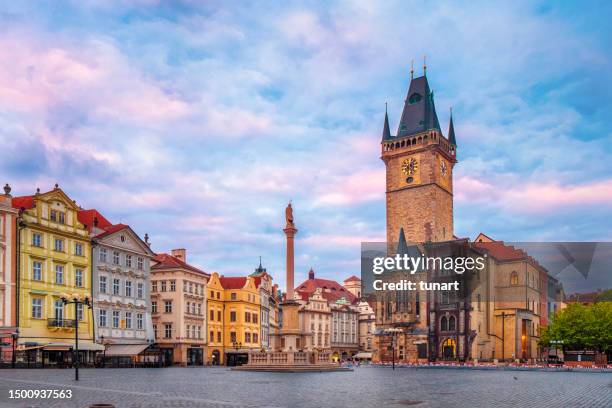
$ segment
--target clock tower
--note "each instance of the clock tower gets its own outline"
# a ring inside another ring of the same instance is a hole
[[[411,81],[396,135],[391,135],[386,111],[381,144],[382,158],[386,167],[386,206],[387,240],[389,244],[398,242],[402,229],[408,242],[444,241],[453,239],[453,168],[456,162],[456,142],[451,114],[449,129],[446,138],[442,133],[435,109],[433,93],[430,89],[426,75],[414,79],[411,72]]]

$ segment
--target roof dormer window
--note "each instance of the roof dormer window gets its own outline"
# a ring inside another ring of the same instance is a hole
[[[409,102],[410,104],[414,104],[422,100],[422,95],[421,95],[418,93],[413,93],[409,98]]]

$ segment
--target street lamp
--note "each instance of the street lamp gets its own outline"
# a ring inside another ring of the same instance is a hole
[[[100,338],[101,342],[104,347],[103,354],[103,360],[102,364],[104,368],[106,359],[105,361],[106,346],[104,342],[104,335],[101,335]]]
[[[392,368],[394,371],[395,367],[395,353],[396,337],[398,333],[402,332],[402,329],[398,328],[388,328],[390,329],[386,329],[383,331],[387,334],[391,334],[392,338]]]
[[[64,305],[71,304],[75,304],[75,358],[73,356],[73,360],[75,368],[75,380],[79,382],[79,361],[78,336],[78,323],[79,319],[78,312],[78,305],[87,305],[91,310],[91,303],[90,299],[87,295],[82,298],[78,294],[74,294],[70,296],[66,294],[62,294],[60,298]]]

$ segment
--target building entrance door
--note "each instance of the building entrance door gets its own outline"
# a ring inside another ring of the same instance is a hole
[[[187,358],[187,364],[190,365],[203,365],[203,352],[202,348],[197,348],[193,347],[195,348],[190,348],[188,349]]]

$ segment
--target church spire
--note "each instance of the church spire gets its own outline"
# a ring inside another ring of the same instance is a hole
[[[450,113],[450,119],[448,135],[448,139],[450,143],[452,146],[456,146],[456,140],[453,122],[452,112],[452,108],[451,106]]]
[[[383,131],[382,136],[382,141],[390,140],[391,138],[389,123],[388,118],[387,107],[387,103],[385,103],[385,115]]]
[[[423,76],[411,79],[396,137],[400,137],[412,135],[430,130],[438,130],[441,134],[441,129],[435,108],[433,92],[430,88],[428,82],[427,78],[424,74]]]
[[[408,247],[403,227],[401,228],[400,229],[399,240],[397,250],[397,254],[401,255],[408,254]]]

